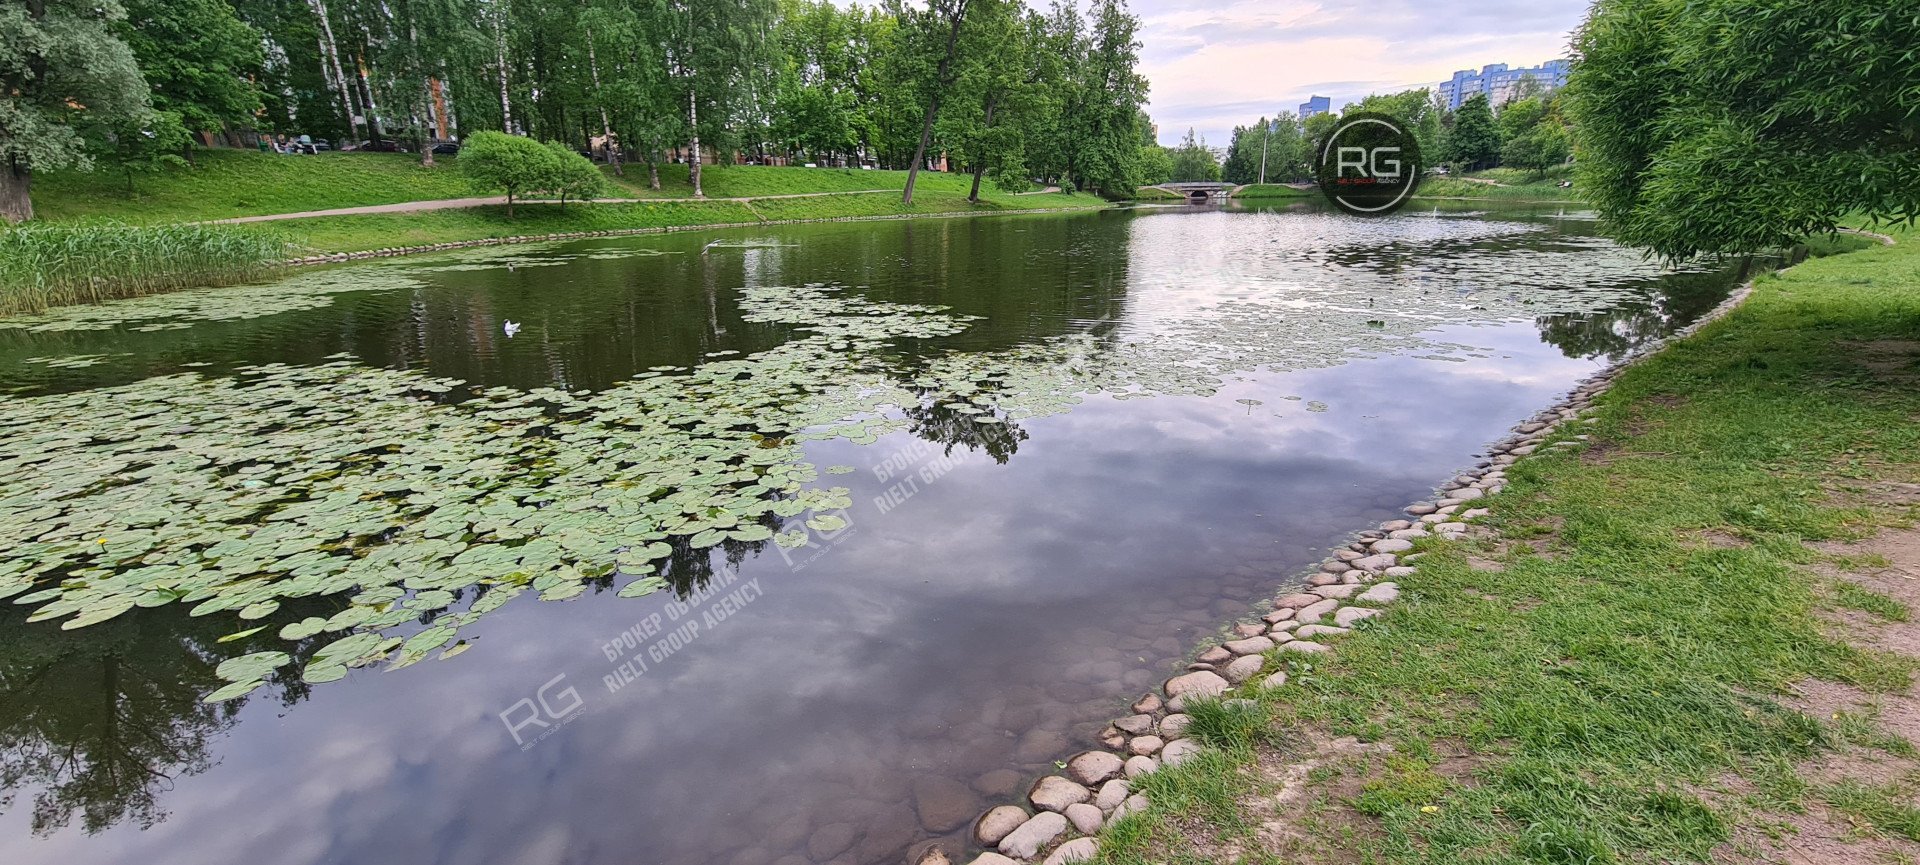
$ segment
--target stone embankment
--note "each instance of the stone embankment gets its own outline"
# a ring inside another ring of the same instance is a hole
[[[1192,759],[1206,747],[1187,733],[1192,719],[1186,710],[1194,701],[1244,699],[1254,693],[1284,688],[1288,678],[1280,663],[1289,655],[1332,652],[1334,643],[1401,598],[1399,581],[1413,575],[1423,539],[1457,540],[1482,530],[1473,524],[1491,512],[1478,501],[1505,488],[1507,467],[1538,451],[1583,448],[1589,436],[1577,430],[1594,401],[1628,365],[1728,313],[1750,294],[1751,285],[1740,288],[1702,319],[1650,345],[1636,357],[1608,367],[1581,383],[1567,397],[1514,428],[1473,468],[1452,479],[1433,500],[1408,505],[1406,517],[1361,532],[1322,562],[1299,589],[1276,598],[1260,619],[1232,624],[1230,637],[1201,649],[1186,669],[1131,704],[1130,714],[1116,719],[1101,733],[1101,750],[1082,751],[1068,759],[1061,774],[1042,777],[1030,787],[1024,803],[994,806],[974,822],[971,837],[982,849],[968,865],[1009,865],[1034,861],[1056,865],[1093,859],[1098,850],[1098,832],[1109,823],[1148,807],[1147,798],[1131,790],[1131,780]],[[928,856],[943,861],[944,853],[929,851]]]

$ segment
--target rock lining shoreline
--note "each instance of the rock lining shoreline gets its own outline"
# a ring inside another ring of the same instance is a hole
[[[1415,540],[1432,537],[1455,541],[1486,530],[1474,524],[1491,511],[1474,503],[1505,488],[1506,469],[1529,454],[1582,449],[1590,436],[1571,427],[1589,422],[1593,401],[1626,369],[1728,314],[1750,296],[1754,285],[1749,281],[1696,321],[1583,379],[1568,395],[1519,424],[1471,468],[1440,487],[1437,497],[1407,506],[1408,519],[1392,520],[1356,534],[1349,544],[1336,549],[1305,578],[1303,587],[1272,600],[1270,610],[1257,620],[1232,624],[1231,638],[1203,647],[1186,669],[1130,704],[1131,713],[1110,723],[1100,735],[1102,750],[1081,751],[1068,759],[1061,774],[1043,776],[1029,788],[1024,802],[994,806],[974,821],[967,836],[978,852],[967,865],[1014,865],[1034,861],[1055,865],[1091,860],[1098,853],[1098,832],[1108,823],[1148,808],[1147,798],[1131,791],[1131,779],[1193,759],[1205,746],[1186,735],[1192,717],[1184,712],[1190,702],[1205,699],[1241,699],[1233,695],[1284,688],[1286,671],[1268,672],[1283,656],[1333,651],[1333,642],[1401,598],[1398,580],[1415,574]],[[922,846],[915,865],[946,865],[947,853],[936,844]]]

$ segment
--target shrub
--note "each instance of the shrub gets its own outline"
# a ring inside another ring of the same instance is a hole
[[[562,143],[550,141],[545,145],[552,152],[553,162],[550,174],[541,188],[545,192],[559,196],[562,207],[569,197],[585,201],[593,200],[603,189],[604,179],[596,166],[588,159]]]
[[[548,189],[562,169],[553,147],[543,145],[531,139],[490,130],[475,133],[465,138],[457,164],[479,188],[487,190],[504,190],[507,196],[508,215],[512,216],[514,199],[528,192]]]

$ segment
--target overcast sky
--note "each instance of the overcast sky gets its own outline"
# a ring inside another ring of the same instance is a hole
[[[1142,22],[1141,70],[1152,84],[1150,110],[1164,144],[1174,145],[1193,126],[1213,147],[1227,146],[1234,125],[1252,125],[1260,115],[1293,110],[1310,95],[1329,95],[1335,108],[1373,92],[1390,92],[1443,81],[1454,71],[1503,61],[1519,68],[1566,55],[1570,34],[1584,18],[1588,0],[1173,0],[1128,0]]]

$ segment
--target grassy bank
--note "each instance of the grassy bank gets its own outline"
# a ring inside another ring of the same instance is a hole
[[[744,202],[726,201],[641,201],[566,205],[522,204],[510,218],[503,207],[485,207],[406,213],[319,217],[240,226],[289,238],[301,253],[351,251],[542,234],[745,223],[780,220],[817,219],[916,214],[989,213],[1020,209],[1074,209],[1106,206],[1104,201],[1089,195],[1004,196],[970,204],[962,194],[929,192],[918,195],[911,209],[891,195],[839,195]]]
[[[1237,200],[1317,198],[1320,194],[1317,188],[1300,189],[1282,184],[1254,184],[1245,187],[1232,196]]]
[[[1456,177],[1428,176],[1421,181],[1415,197],[1424,198],[1448,197],[1518,202],[1579,202],[1573,188],[1562,188],[1558,185],[1561,179],[1550,176],[1545,179],[1530,179],[1531,175],[1496,168],[1491,172],[1481,172],[1471,176],[1491,183]],[[1499,172],[1496,176],[1482,176]]]
[[[1289,685],[1258,696],[1258,712],[1215,712],[1194,727],[1222,748],[1209,757],[1140,782],[1155,803],[1148,815],[1110,827],[1101,856],[1106,862],[1520,862],[1567,863],[1760,861],[1745,854],[1836,814],[1840,838],[1920,839],[1920,811],[1912,806],[1915,748],[1867,711],[1811,709],[1803,695],[1833,688],[1859,694],[1866,705],[1906,694],[1915,660],[1858,643],[1859,628],[1911,615],[1904,604],[1854,584],[1855,572],[1888,563],[1815,545],[1864,535],[1914,516],[1870,492],[1874,484],[1920,480],[1920,352],[1920,236],[1902,236],[1902,245],[1816,259],[1758,283],[1757,293],[1733,315],[1627,372],[1598,402],[1585,449],[1544,450],[1509,469],[1509,488],[1488,500],[1504,542],[1428,542],[1416,573],[1399,581],[1405,600],[1308,664],[1293,655]],[[1345,735],[1392,750],[1333,752],[1308,746]],[[1868,622],[1843,635],[1832,621]],[[1289,779],[1284,767],[1318,759]],[[1809,846],[1834,861],[1845,851]]]
[[[51,306],[93,302],[200,286],[231,284],[259,279],[279,266],[289,253],[285,238],[275,232],[246,232],[223,226],[134,226],[103,224],[34,225],[0,229],[0,315],[37,311]]]
[[[196,165],[136,175],[130,192],[126,175],[110,171],[44,173],[35,176],[33,194],[37,218],[48,222],[103,218],[135,223],[183,222],[472,196],[477,193],[449,158],[433,168],[420,168],[414,155],[385,153],[332,153],[309,156],[293,156],[234,150],[215,150],[196,153]]]

